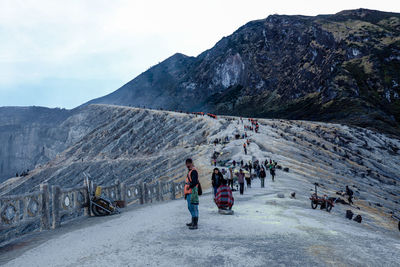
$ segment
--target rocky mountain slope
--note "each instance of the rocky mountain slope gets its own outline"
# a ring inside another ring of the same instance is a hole
[[[369,130],[336,124],[283,120],[260,119],[259,133],[247,131],[250,142],[247,155],[243,151],[243,139],[233,138],[236,133],[244,133],[244,126],[250,124],[246,118],[242,122],[239,117],[221,116],[217,119],[173,112],[105,105],[93,105],[84,107],[103,122],[46,165],[36,169],[28,176],[1,184],[0,193],[17,193],[36,189],[38,184],[45,181],[67,187],[82,183],[82,171],[88,172],[98,184],[108,184],[117,179],[127,182],[180,179],[185,175],[184,158],[192,156],[201,176],[201,180],[206,193],[211,176],[210,156],[216,151],[218,155],[219,168],[226,168],[222,163],[233,160],[245,162],[272,158],[287,171],[277,168],[277,177],[273,183],[268,172],[265,188],[261,188],[258,179],[253,179],[252,188],[247,188],[243,196],[235,192],[234,215],[229,217],[218,214],[212,195],[207,193],[200,198],[200,229],[194,233],[198,245],[193,249],[192,240],[185,238],[189,231],[184,224],[189,215],[185,202],[181,200],[129,208],[120,215],[76,221],[54,231],[28,236],[1,249],[0,265],[19,266],[28,261],[33,266],[40,266],[44,262],[55,266],[77,265],[114,265],[187,266],[196,252],[198,256],[197,265],[236,265],[261,266],[290,265],[323,266],[395,266],[399,259],[399,234],[396,221],[391,218],[392,212],[399,212],[400,192],[398,185],[400,181],[400,141]],[[311,209],[309,197],[313,191],[315,182],[319,183],[318,194],[344,198],[336,194],[348,184],[355,194],[354,205],[336,204],[331,212]],[[363,218],[361,225],[345,218],[346,210],[351,210]],[[212,140],[230,137],[229,142],[214,145]],[[296,192],[296,198],[289,197],[292,192]],[[215,246],[222,248],[216,255]]]
[[[185,114],[176,114],[172,117],[169,112],[152,111],[118,106],[91,105],[81,109],[84,114],[91,114],[99,123],[92,121],[95,126],[85,135],[53,160],[32,171],[28,176],[9,179],[0,186],[0,194],[11,193],[19,193],[27,191],[36,190],[39,183],[44,182],[61,185],[65,187],[71,187],[83,183],[83,172],[87,172],[100,184],[109,184],[118,179],[129,182],[142,181],[151,181],[155,179],[172,179],[181,178],[185,171],[184,160],[189,156],[196,158],[200,155],[204,156],[203,161],[211,154],[211,148],[200,146],[207,143],[207,136],[222,128],[225,122],[209,120],[202,118],[192,118]],[[90,123],[90,119],[81,114],[82,119]]]
[[[90,108],[69,110],[61,109],[52,109],[40,107],[0,107],[0,182],[21,173],[27,169],[31,170],[40,165],[44,164],[53,159],[59,153],[63,151],[76,142],[107,118],[107,113],[100,117]]]
[[[223,38],[212,48],[195,57],[176,54],[140,75],[113,93],[88,102],[194,111],[208,111],[225,114],[257,117],[299,119],[338,122],[376,129],[400,136],[400,70],[400,14],[361,9],[340,12],[336,14],[311,17],[297,16],[272,15],[265,19],[250,22],[240,28],[231,35]]]
[[[89,173],[98,184],[108,185],[117,179],[130,183],[141,181],[166,180],[181,180],[186,173],[184,161],[187,157],[193,157],[201,174],[201,179],[205,189],[209,186],[212,167],[210,163],[211,156],[215,150],[220,155],[218,160],[254,161],[269,158],[276,159],[281,166],[289,168],[289,172],[299,178],[309,189],[316,182],[320,183],[321,190],[332,196],[349,184],[353,190],[359,207],[373,221],[373,225],[386,224],[393,212],[399,212],[400,194],[398,183],[400,183],[400,141],[369,130],[333,124],[298,121],[260,119],[260,134],[248,132],[251,142],[248,155],[243,155],[243,140],[234,140],[233,135],[238,132],[243,134],[243,127],[247,122],[241,123],[238,117],[221,117],[217,120],[212,118],[172,112],[104,105],[91,105],[82,109],[83,113],[89,112],[101,122],[78,141],[48,163],[34,170],[26,177],[14,178],[0,184],[0,195],[13,194],[36,190],[41,182],[68,187],[82,184],[84,171]],[[212,141],[227,136],[232,139],[228,144],[213,146]]]

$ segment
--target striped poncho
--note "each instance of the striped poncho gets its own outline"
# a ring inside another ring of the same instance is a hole
[[[231,188],[229,186],[225,185],[222,185],[218,188],[217,193],[215,198],[215,202],[219,209],[229,209],[233,206],[234,202],[234,200]]]

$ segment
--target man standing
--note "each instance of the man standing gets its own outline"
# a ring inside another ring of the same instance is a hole
[[[265,187],[265,183],[266,173],[263,166],[261,166],[259,175],[261,182],[261,188],[264,188]]]
[[[190,158],[186,160],[186,167],[188,168],[188,172],[185,185],[184,190],[185,199],[187,200],[188,209],[191,214],[192,218],[192,222],[187,224],[191,230],[198,229],[198,222],[199,214],[198,207],[199,203],[198,194],[198,186],[199,182],[198,177],[198,173],[195,167],[194,166],[192,159],[190,159]]]
[[[243,144],[243,148],[244,150],[246,156],[247,154],[247,150],[246,143]]]
[[[240,186],[240,195],[243,195],[244,187],[244,181],[245,175],[242,169],[241,168],[238,174],[237,174],[239,186]]]

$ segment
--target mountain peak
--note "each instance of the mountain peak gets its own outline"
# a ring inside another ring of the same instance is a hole
[[[110,95],[90,102],[100,103],[193,111],[208,111],[223,114],[249,116],[312,120],[347,123],[364,127],[369,127],[390,133],[400,135],[400,75],[398,71],[400,67],[400,14],[362,9],[346,10],[333,15],[305,16],[272,15],[265,19],[248,22],[229,36],[222,38],[215,46],[196,57],[189,57],[178,52],[142,74]]]

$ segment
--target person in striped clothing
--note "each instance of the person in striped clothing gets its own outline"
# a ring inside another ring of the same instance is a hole
[[[224,210],[231,210],[234,203],[234,200],[231,188],[227,185],[227,180],[223,179],[221,180],[221,184],[218,188],[217,193],[215,198],[215,202],[218,208]]]

